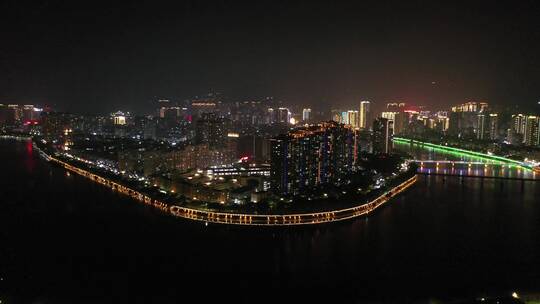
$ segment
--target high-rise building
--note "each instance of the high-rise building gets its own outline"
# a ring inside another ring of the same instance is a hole
[[[486,102],[480,102],[470,101],[463,104],[457,105],[452,107],[452,112],[476,112],[487,111],[488,107],[488,103]]]
[[[448,112],[446,111],[438,111],[435,115],[434,122],[435,120],[435,126],[434,128],[441,132],[446,132],[448,129],[450,120],[448,116]]]
[[[369,118],[370,120],[370,102],[368,101],[362,101],[360,102],[359,113],[359,128],[362,129],[368,129],[370,125]]]
[[[15,124],[16,120],[16,114],[13,108],[8,106],[9,105],[0,104],[0,125],[11,125]]]
[[[302,120],[305,122],[309,122],[311,119],[311,109],[309,108],[304,108],[302,112]]]
[[[401,112],[405,110],[406,104],[402,102],[393,102],[391,103],[387,103],[387,111],[394,112]]]
[[[24,122],[27,122],[32,121],[37,119],[37,114],[33,105],[24,105],[22,108],[22,119],[20,119]]]
[[[484,136],[485,132],[479,132],[479,118],[478,113],[483,113],[488,115],[488,102],[482,102],[470,101],[463,104],[457,105],[452,107],[452,111],[449,116],[449,133],[460,136],[477,137],[488,138]],[[488,126],[484,126],[485,131]],[[487,122],[488,118],[486,115],[486,121]]]
[[[229,121],[215,113],[203,113],[196,123],[196,137],[195,139],[197,144],[208,144],[210,149],[219,148],[224,146],[226,142],[229,129]]]
[[[191,108],[191,114],[195,117],[199,117],[205,113],[212,113],[219,112],[220,107],[222,104],[221,99],[221,95],[218,93],[211,93],[201,97],[196,97],[189,101]]]
[[[127,119],[129,115],[129,113],[126,113],[119,111],[116,112],[111,114],[111,116],[113,120],[113,124],[118,126],[122,126],[127,124]]]
[[[394,134],[400,134],[406,131],[407,128],[409,124],[409,113],[405,112],[399,112],[394,115],[394,121],[393,125],[394,129]]]
[[[171,106],[170,100],[166,99],[159,99],[157,102],[158,106],[157,113],[160,118],[164,118],[166,110]]]
[[[490,113],[489,116],[489,138],[492,140],[497,140],[499,136],[498,125],[498,114],[494,113]]]
[[[477,126],[478,124],[477,139],[483,140],[488,139],[488,136],[486,136],[486,133],[488,133],[489,127],[488,128],[489,122],[489,117],[486,113],[482,113],[482,112],[477,115],[478,121]]]
[[[528,116],[526,117],[526,121],[525,132],[523,138],[523,142],[525,145],[532,146],[538,146],[540,143],[540,117],[538,116]]]
[[[393,122],[388,119],[384,118],[377,118],[373,123],[373,136],[372,134],[373,153],[388,153],[391,151],[392,143],[391,139],[393,134]]]
[[[342,111],[341,111],[337,109],[331,109],[330,114],[331,112],[331,120],[339,123],[343,123],[342,120]]]
[[[277,194],[298,194],[307,188],[323,184],[331,183],[335,185],[346,183],[347,176],[354,168],[354,162],[356,158],[355,139],[356,134],[352,127],[334,122],[327,122],[316,125],[295,129],[287,134],[271,139],[271,188]]]
[[[516,134],[523,134],[525,133],[527,118],[527,116],[523,114],[515,114],[513,115],[512,116],[512,120],[513,122],[512,127]]]
[[[508,142],[515,143],[520,140],[523,144],[531,146],[535,146],[539,144],[539,129],[540,117],[538,116],[519,114],[513,114],[512,117],[512,123],[511,127],[508,131]]]
[[[266,123],[268,124],[272,124],[276,122],[276,111],[272,108],[268,108],[266,114]]]
[[[281,107],[277,109],[277,113],[276,122],[283,124],[287,124],[290,123],[292,115],[289,109],[287,108]]]
[[[355,128],[359,128],[359,116],[358,111],[350,110],[348,111],[347,112],[347,116],[348,124],[353,127]]]
[[[484,112],[488,110],[489,106],[487,102],[479,102],[478,109],[480,112]]]
[[[381,115],[382,118],[385,118],[389,120],[393,121],[395,120],[395,116],[400,113],[398,112],[382,112]]]
[[[341,111],[341,118],[340,122],[344,124],[349,124],[349,118],[348,113],[347,111],[343,111],[342,113]]]
[[[11,104],[7,106],[12,111],[14,119],[17,122],[21,122],[21,121],[23,117],[23,113],[22,109],[19,105],[15,104]]]
[[[44,137],[48,140],[58,140],[63,138],[67,136],[71,133],[72,128],[71,123],[71,115],[64,113],[51,112],[46,114],[43,118],[42,126],[42,130]]]
[[[399,115],[405,113],[401,112],[382,112],[380,117],[387,119],[392,127],[392,135],[393,135],[395,131],[396,133],[404,131],[403,130],[403,115]],[[396,122],[397,121],[399,122],[399,127],[396,126],[398,125]],[[399,129],[397,132],[396,129]]]

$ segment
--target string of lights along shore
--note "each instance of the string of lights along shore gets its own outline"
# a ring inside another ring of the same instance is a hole
[[[29,303],[232,303],[487,303],[540,304],[540,0],[460,1],[203,0],[147,1],[40,1],[0,0],[0,256],[0,304]]]

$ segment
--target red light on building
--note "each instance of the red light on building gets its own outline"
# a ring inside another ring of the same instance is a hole
[[[26,126],[33,125],[38,125],[39,123],[39,121],[37,120],[27,120],[22,123]]]

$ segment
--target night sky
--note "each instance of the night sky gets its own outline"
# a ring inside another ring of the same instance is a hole
[[[180,100],[212,91],[222,92],[229,100],[274,96],[289,104],[317,106],[340,105],[356,106],[359,100],[367,99],[380,103],[396,100],[433,106],[445,106],[473,98],[505,105],[516,104],[531,108],[540,100],[540,5],[534,1],[490,2],[462,5],[407,1],[384,3],[373,1],[351,4],[329,2],[265,1],[179,1],[167,3],[152,1],[131,4],[88,1],[43,1],[17,1],[0,1],[0,103],[32,103],[53,105],[62,110],[81,112],[108,112],[119,109],[140,111],[151,109],[151,101],[161,97]]]

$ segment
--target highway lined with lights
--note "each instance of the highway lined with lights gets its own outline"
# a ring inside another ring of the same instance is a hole
[[[397,186],[389,190],[370,202],[353,207],[325,212],[273,215],[248,214],[216,212],[200,210],[167,204],[142,193],[98,175],[70,164],[47,154],[47,159],[61,165],[66,169],[135,199],[145,204],[177,217],[211,223],[257,226],[284,226],[317,224],[341,221],[369,214],[387,202],[395,196],[414,185],[417,180],[416,175]]]

